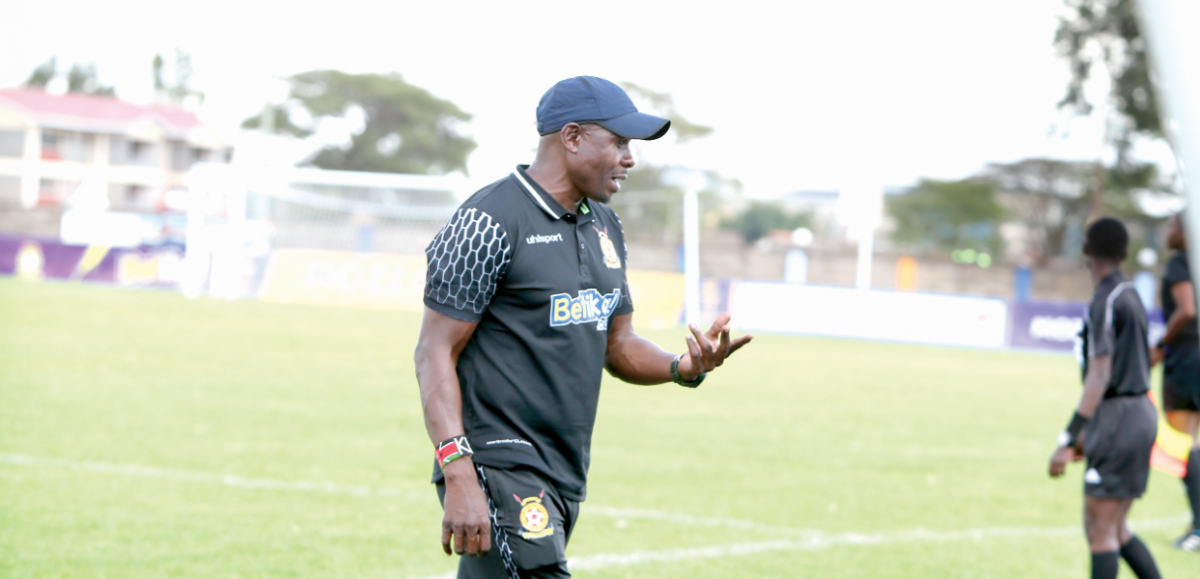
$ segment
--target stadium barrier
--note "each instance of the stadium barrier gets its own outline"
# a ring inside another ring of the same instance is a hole
[[[990,298],[791,284],[779,282],[739,281],[730,292],[730,311],[740,329],[952,346],[987,348],[1002,348],[1006,346],[1007,304],[1005,300]]]
[[[1078,334],[1082,327],[1088,304],[1084,302],[1026,301],[1011,303],[1009,319],[1010,323],[1008,348],[1070,352],[1076,351]],[[1154,343],[1165,334],[1165,325],[1161,308],[1156,307],[1147,312],[1149,326],[1148,333],[1150,343]]]
[[[114,248],[96,245],[69,245],[56,241],[17,236],[0,235],[0,274],[11,275],[21,279],[33,280],[50,279],[94,282],[133,287],[177,289],[184,252],[183,245],[168,244],[130,248]]]
[[[990,349],[1011,348],[1059,352],[1073,351],[1086,306],[1085,302],[1014,301],[974,296],[874,290],[723,278],[701,279],[701,319],[706,323],[729,310],[739,331],[761,331]],[[236,268],[248,291],[229,294],[280,303],[345,306],[422,311],[425,256],[276,247],[267,258],[245,263]],[[123,248],[77,245],[20,236],[0,235],[0,274],[31,280],[46,279],[70,280],[179,290],[183,275],[184,246],[177,244]],[[627,275],[636,306],[638,327],[660,329],[683,324],[683,275],[675,272],[629,271]],[[1151,342],[1157,340],[1165,330],[1160,309],[1149,311]]]

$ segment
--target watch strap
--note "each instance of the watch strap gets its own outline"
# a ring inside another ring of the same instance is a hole
[[[703,382],[706,376],[706,372],[701,374],[691,381],[684,380],[679,373],[678,366],[684,355],[685,354],[678,354],[673,360],[670,366],[670,374],[673,382],[682,386],[690,388],[696,388]]]

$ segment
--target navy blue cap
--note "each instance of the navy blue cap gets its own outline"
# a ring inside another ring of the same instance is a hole
[[[538,131],[543,136],[560,131],[569,122],[597,124],[619,136],[630,139],[655,140],[666,134],[670,126],[670,120],[639,112],[623,89],[611,82],[594,76],[579,76],[558,82],[544,94],[537,108]]]

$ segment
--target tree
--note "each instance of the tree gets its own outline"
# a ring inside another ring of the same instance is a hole
[[[1093,64],[1102,64],[1110,79],[1109,104],[1105,121],[1105,145],[1112,148],[1116,161],[1107,169],[1098,163],[1094,167],[1090,216],[1095,217],[1112,211],[1105,206],[1108,201],[1116,201],[1122,209],[1137,208],[1132,198],[1133,187],[1143,186],[1156,177],[1156,169],[1132,159],[1131,153],[1135,137],[1161,139],[1163,134],[1156,95],[1150,80],[1150,63],[1138,20],[1135,0],[1065,0],[1070,13],[1068,17],[1060,17],[1054,43],[1060,55],[1066,59],[1071,74],[1066,93],[1057,106],[1083,116],[1089,115],[1094,107],[1085,94],[1084,85],[1089,80]],[[1146,215],[1138,211],[1135,217],[1146,220]]]
[[[167,78],[166,64],[161,54],[155,54],[152,63],[152,75],[157,98],[161,100],[175,104],[182,104],[190,98],[195,98],[202,104],[206,95],[201,91],[190,87],[191,77],[194,71],[191,62],[191,55],[176,47],[174,63],[171,69],[171,79]]]
[[[726,178],[714,171],[698,171],[684,167],[655,164],[637,158],[638,164],[630,173],[620,192],[608,204],[621,216],[628,239],[673,244],[682,242],[682,208],[684,193],[684,179],[694,179],[697,172],[702,178],[703,184],[698,194],[701,216],[711,215],[722,197],[740,193],[741,183],[734,179]],[[712,135],[714,128],[687,120],[677,109],[671,95],[653,90],[630,82],[621,82],[621,86],[638,105],[639,110],[671,120],[670,135],[680,144]]]
[[[350,74],[333,70],[315,70],[287,78],[290,88],[288,102],[273,111],[274,131],[302,138],[309,136],[321,119],[332,118],[346,119],[354,110],[362,113],[363,127],[344,145],[323,147],[306,162],[321,168],[358,171],[413,173],[419,174],[459,172],[467,174],[467,158],[477,145],[471,137],[459,135],[458,124],[471,120],[471,116],[449,101],[437,97],[424,89],[405,82],[400,74]],[[243,128],[259,129],[263,116],[247,118],[242,124]],[[297,123],[290,112],[297,109],[310,119],[310,123]]]
[[[66,73],[67,91],[71,93],[88,94],[106,96],[115,96],[115,91],[113,87],[100,84],[95,63],[74,63]],[[44,90],[54,78],[60,76],[56,57],[52,57],[34,69],[23,85]]]
[[[1078,248],[1066,246],[1069,230],[1082,231],[1094,215],[1094,192],[1099,186],[1106,214],[1145,225],[1144,229],[1149,230],[1159,220],[1146,214],[1136,202],[1136,194],[1145,191],[1165,192],[1169,187],[1159,182],[1157,167],[1151,164],[1131,164],[1127,169],[1107,168],[1092,162],[1081,162],[1036,158],[1005,164],[989,164],[981,176],[995,185],[1014,220],[1024,228],[1029,255],[1038,265],[1046,265],[1053,258],[1074,253]]]
[[[1069,17],[1060,17],[1054,43],[1060,55],[1066,59],[1071,74],[1066,93],[1057,106],[1085,116],[1090,114],[1094,108],[1084,91],[1084,86],[1091,74],[1092,66],[1098,62],[1103,65],[1112,82],[1108,97],[1114,114],[1108,119],[1108,144],[1116,150],[1118,166],[1125,166],[1134,135],[1161,139],[1162,131],[1157,100],[1150,79],[1150,67],[1146,47],[1137,18],[1135,0],[1065,0],[1071,13]]]
[[[25,81],[24,86],[32,88],[39,88],[44,90],[49,83],[57,74],[57,61],[56,57],[52,56],[33,70],[27,80]]]
[[[738,231],[747,244],[753,244],[772,230],[793,230],[800,227],[808,227],[811,223],[811,215],[806,213],[792,214],[783,210],[778,203],[766,201],[751,201],[747,207],[733,217],[725,220],[721,224],[722,228]]]
[[[97,69],[95,63],[80,64],[76,63],[72,65],[67,74],[68,92],[106,96],[115,96],[115,91],[113,87],[101,85],[98,78]]]
[[[895,220],[897,225],[892,238],[901,244],[912,244],[924,249],[948,253],[958,249],[988,250],[995,254],[1004,249],[998,228],[1007,215],[1005,209],[997,202],[993,184],[985,180],[971,179],[956,181],[942,181],[922,179],[916,187],[905,193],[887,198],[886,210]]]
[[[712,127],[698,124],[690,121],[685,118],[676,110],[673,97],[666,93],[657,92],[630,82],[622,82],[621,85],[627,93],[631,93],[636,98],[641,97],[658,116],[669,119],[671,123],[670,131],[675,137],[677,143],[685,143],[692,140],[707,137],[715,131]]]
[[[684,167],[639,163],[629,174],[620,191],[610,200],[609,205],[622,218],[626,239],[671,244],[682,242],[682,210],[684,194],[683,175],[693,174],[697,172]],[[741,183],[735,179],[726,178],[714,171],[702,171],[703,183],[698,194],[699,208],[702,216],[710,214],[719,204],[721,198],[740,193]]]

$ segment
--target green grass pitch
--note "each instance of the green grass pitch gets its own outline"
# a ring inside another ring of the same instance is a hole
[[[440,553],[440,508],[428,479],[432,450],[424,431],[412,360],[418,314],[209,300],[188,301],[175,294],[1,279],[0,284],[0,578],[426,578],[453,571],[456,561]],[[589,496],[569,550],[578,577],[971,577],[1086,577],[1088,558],[1080,526],[1082,468],[1074,464],[1066,480],[1050,481],[1044,472],[1051,446],[1079,394],[1078,372],[1071,357],[948,349],[762,334],[695,392],[673,386],[641,388],[606,378],[594,440]],[[1200,557],[1168,548],[1184,524],[1185,501],[1179,482],[1156,472],[1133,517],[1167,577],[1197,577]],[[682,329],[646,333],[671,351],[684,348]]]

